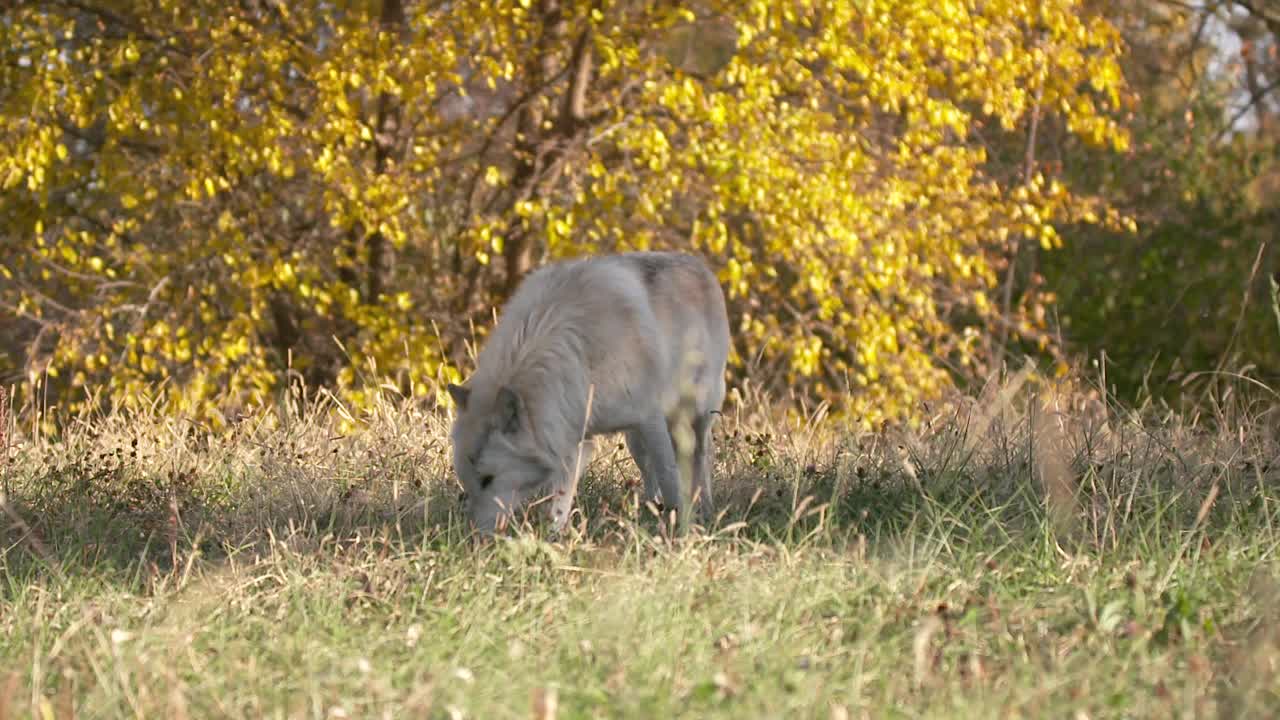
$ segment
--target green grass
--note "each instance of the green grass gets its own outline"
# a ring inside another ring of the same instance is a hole
[[[1274,406],[1220,413],[1214,423],[1150,413],[1142,420],[1102,404],[989,393],[950,404],[924,430],[859,433],[818,422],[794,426],[732,411],[721,429],[717,487],[723,518],[714,530],[675,541],[634,502],[639,478],[624,451],[599,452],[584,484],[579,525],[556,543],[533,531],[477,547],[465,538],[442,418],[390,407],[342,436],[319,405],[245,420],[232,435],[214,436],[179,420],[116,416],[74,422],[56,441],[33,441],[9,423],[0,540],[0,717],[447,717],[492,718],[1269,717],[1280,704],[1280,591],[1276,553],[1280,537],[1280,437]]]

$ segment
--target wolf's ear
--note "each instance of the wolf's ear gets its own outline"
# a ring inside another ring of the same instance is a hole
[[[451,383],[447,385],[447,389],[455,404],[461,409],[465,410],[467,406],[471,389]]]
[[[500,429],[507,434],[513,434],[518,430],[521,411],[521,402],[517,394],[508,387],[504,386],[498,390],[494,412]]]

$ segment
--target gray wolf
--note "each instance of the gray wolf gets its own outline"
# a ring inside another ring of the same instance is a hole
[[[589,452],[593,436],[621,432],[644,480],[645,499],[685,514],[672,431],[676,413],[691,404],[693,436],[691,492],[703,520],[712,518],[712,425],[725,397],[725,372],[730,340],[724,296],[715,276],[700,258],[686,253],[638,252],[568,260],[549,264],[527,275],[503,309],[477,360],[475,371],[464,384],[447,386],[457,408],[451,431],[453,463],[468,499],[468,514],[479,533],[490,534],[518,508],[535,499],[547,499],[554,529],[561,530],[570,515],[584,452]]]

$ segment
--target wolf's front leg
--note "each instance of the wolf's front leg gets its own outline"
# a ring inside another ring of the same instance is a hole
[[[658,506],[661,502],[661,493],[657,481],[657,474],[650,459],[650,452],[645,443],[645,434],[641,428],[625,432],[626,446],[640,472],[644,487],[642,502],[651,502]]]
[[[594,452],[594,442],[589,438],[579,444],[577,456],[566,463],[565,471],[552,481],[552,495],[548,510],[553,532],[560,533],[568,523],[576,493],[580,476],[584,471]]]

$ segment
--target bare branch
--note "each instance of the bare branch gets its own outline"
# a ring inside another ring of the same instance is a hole
[[[1215,143],[1225,137],[1245,115],[1274,91],[1280,90],[1280,76],[1271,82],[1256,89],[1243,106],[1236,111],[1215,137]]]

